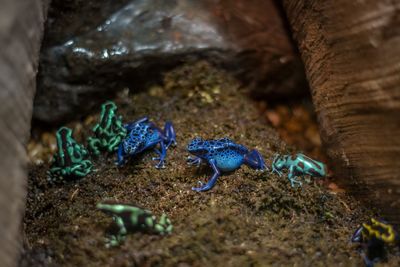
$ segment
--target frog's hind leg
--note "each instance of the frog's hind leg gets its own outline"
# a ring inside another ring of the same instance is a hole
[[[160,150],[154,149],[154,151],[160,156],[158,157],[153,157],[152,160],[159,160],[159,162],[154,166],[158,169],[165,168],[165,159],[167,152],[166,153],[167,149],[165,143],[162,141],[159,142],[160,146]]]
[[[172,122],[168,121],[165,124],[163,134],[164,134],[164,138],[166,145],[167,150],[170,145],[175,145],[177,144],[176,139],[176,135]]]
[[[213,188],[217,180],[220,175],[220,172],[217,167],[216,164],[215,160],[210,160],[209,163],[211,166],[214,172],[214,173],[209,179],[207,183],[208,184],[203,185],[203,183],[199,181],[199,182],[201,186],[199,187],[193,187],[192,190],[195,191],[200,192],[207,191]]]
[[[365,252],[361,252],[361,256],[363,259],[366,267],[374,267],[375,263],[375,261],[376,261],[378,260],[373,260],[369,259]]]
[[[289,170],[288,179],[290,181],[291,185],[291,187],[297,187],[295,186],[296,184],[299,185],[300,187],[302,186],[302,182],[297,180],[296,178],[294,166],[291,166]]]
[[[154,167],[158,168],[156,169],[165,168],[165,159],[167,154],[167,150],[171,144],[177,145],[176,144],[176,134],[174,130],[173,126],[171,122],[166,122],[164,129],[164,130],[159,129],[158,127],[153,124],[151,126],[152,129],[156,130],[159,134],[159,138],[157,141],[160,145],[160,150],[155,149],[155,152],[160,156],[158,157],[153,158],[153,160],[159,160],[159,163]]]
[[[261,154],[256,150],[251,150],[244,158],[244,163],[254,169],[261,170],[265,170],[266,168],[266,166],[263,158]]]

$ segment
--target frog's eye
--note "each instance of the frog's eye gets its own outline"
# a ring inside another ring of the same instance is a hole
[[[358,228],[354,233],[351,239],[352,242],[361,242],[362,240],[362,233],[364,229],[362,226]]]

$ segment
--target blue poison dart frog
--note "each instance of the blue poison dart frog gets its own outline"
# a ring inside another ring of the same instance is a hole
[[[289,172],[288,174],[288,178],[290,182],[292,187],[295,187],[295,183],[302,187],[302,183],[296,179],[297,176],[301,176],[308,175],[315,177],[323,177],[327,175],[327,169],[325,164],[318,161],[312,159],[301,153],[298,153],[294,155],[276,155],[273,161],[272,166],[272,172],[276,173],[280,176],[282,176],[282,170],[287,168]]]
[[[356,230],[351,239],[352,242],[359,243],[361,244],[362,252],[362,256],[367,267],[371,267],[374,266],[374,263],[381,259],[385,259],[387,253],[385,247],[388,246],[393,246],[400,245],[400,238],[398,233],[397,233],[392,225],[390,225],[383,221],[379,221],[375,219],[371,218],[369,223],[364,223]]]
[[[165,158],[167,154],[167,150],[170,145],[176,145],[176,136],[172,122],[166,122],[163,131],[153,123],[149,121],[147,117],[144,117],[136,121],[125,125],[127,131],[127,135],[124,140],[120,143],[118,151],[118,157],[117,164],[121,166],[125,163],[128,157],[134,156],[148,149],[153,148],[155,152],[160,156],[152,159],[154,160],[159,160],[158,164],[156,164],[156,168],[165,168]],[[160,150],[154,148],[158,143],[160,147]]]
[[[163,235],[170,234],[173,229],[171,222],[165,214],[162,214],[158,220],[150,211],[130,204],[108,203],[97,203],[97,209],[113,217],[113,223],[108,230],[108,236],[106,244],[107,247],[112,247],[120,245],[125,239],[127,234],[140,231],[146,233]]]
[[[204,159],[212,168],[214,173],[210,178],[206,185],[199,181],[200,187],[193,187],[192,190],[200,192],[210,190],[215,184],[219,176],[224,172],[230,172],[236,170],[243,164],[245,164],[254,169],[263,170],[266,168],[264,161],[260,153],[256,150],[249,151],[244,145],[237,144],[228,138],[224,138],[215,140],[204,140],[200,138],[195,138],[188,144],[187,148],[188,152],[194,155],[194,158],[188,156],[188,164],[199,166]]]
[[[48,179],[51,183],[55,182],[59,182],[68,179],[80,178],[85,176],[89,174],[92,170],[93,166],[91,162],[88,158],[89,154],[83,145],[77,143],[72,135],[72,130],[66,127],[62,127],[56,132],[57,148],[57,152],[54,156],[50,169],[48,172]]]

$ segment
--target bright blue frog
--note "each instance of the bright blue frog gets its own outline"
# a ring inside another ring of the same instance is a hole
[[[160,161],[154,166],[157,168],[165,168],[165,159],[168,147],[173,144],[176,145],[176,135],[173,126],[171,122],[166,122],[163,131],[153,123],[149,121],[147,117],[143,117],[137,121],[124,125],[128,133],[125,139],[120,143],[118,151],[118,157],[117,164],[121,166],[126,162],[127,158],[138,154],[150,148],[155,147],[158,143],[160,146],[160,150],[156,149],[154,151],[160,156],[152,159]]]
[[[249,151],[244,145],[237,144],[228,138],[224,138],[215,140],[204,140],[200,138],[195,138],[187,146],[188,151],[195,156],[194,158],[188,157],[188,164],[199,166],[204,159],[213,168],[214,173],[205,186],[203,183],[199,181],[201,187],[193,187],[192,190],[199,192],[210,190],[215,184],[222,172],[230,172],[236,170],[243,164],[245,164],[254,169],[263,170],[266,168],[264,161],[260,153],[256,150]]]
[[[286,168],[289,170],[288,177],[292,187],[293,187],[297,184],[302,187],[302,183],[296,179],[296,176],[300,176],[309,175],[315,177],[322,177],[326,176],[327,172],[326,165],[322,163],[312,159],[301,153],[298,153],[294,155],[276,155],[272,164],[272,172],[276,173],[280,176],[282,176],[282,170]]]

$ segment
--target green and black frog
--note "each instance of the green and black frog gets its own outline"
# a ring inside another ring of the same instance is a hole
[[[112,101],[108,101],[101,106],[101,110],[100,121],[92,129],[94,136],[88,138],[88,146],[91,152],[95,155],[99,155],[101,150],[109,152],[113,152],[117,150],[120,143],[126,135],[127,131],[123,125],[121,116],[117,116],[116,112],[118,107]]]
[[[108,236],[106,244],[106,247],[112,247],[120,245],[125,239],[128,233],[139,231],[151,234],[167,235],[171,233],[173,229],[171,222],[165,214],[162,214],[158,220],[152,213],[151,211],[129,204],[113,203],[100,203],[96,205],[98,209],[107,214],[112,216],[114,222],[110,227],[108,231]]]
[[[56,132],[57,148],[57,153],[53,156],[53,160],[49,171],[48,172],[48,180],[51,182],[57,182],[65,180],[79,178],[83,177],[87,175],[91,172],[93,166],[91,162],[88,158],[89,153],[88,152],[83,145],[77,143],[72,136],[72,130],[66,127],[62,127]]]

